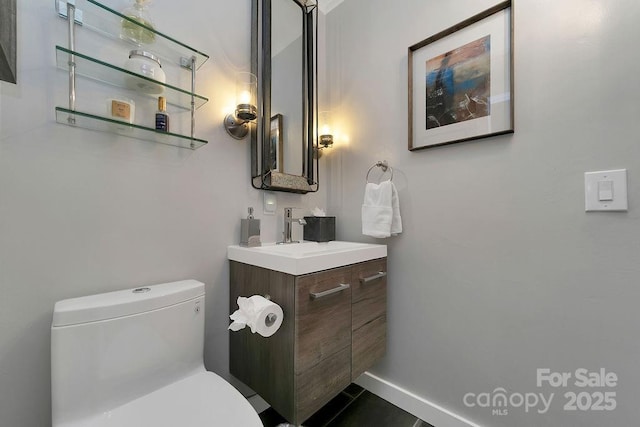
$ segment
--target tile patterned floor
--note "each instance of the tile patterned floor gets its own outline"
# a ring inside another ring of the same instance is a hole
[[[382,427],[433,427],[433,426],[367,391],[356,384],[352,384],[343,391],[306,421],[302,423],[304,427],[367,427],[371,426]],[[259,415],[265,427],[275,427],[282,423],[287,423],[284,419],[270,407]]]

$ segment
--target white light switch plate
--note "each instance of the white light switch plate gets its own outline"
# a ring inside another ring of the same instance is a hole
[[[276,196],[274,192],[264,191],[263,194],[263,213],[269,215],[275,215],[277,208],[277,200]]]
[[[590,172],[585,173],[585,211],[628,211],[627,190],[627,173],[626,169]]]

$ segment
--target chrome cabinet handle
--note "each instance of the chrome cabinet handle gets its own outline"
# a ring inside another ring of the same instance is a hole
[[[339,284],[339,286],[335,288],[331,289],[321,292],[316,293],[312,292],[309,293],[311,299],[314,300],[322,298],[333,294],[338,293],[350,288],[350,284]]]
[[[376,274],[375,275],[364,278],[360,278],[360,283],[362,284],[366,284],[370,282],[384,277],[388,275],[386,274],[388,273],[381,271]]]

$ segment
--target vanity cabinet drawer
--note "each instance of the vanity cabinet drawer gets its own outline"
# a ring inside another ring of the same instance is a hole
[[[324,359],[318,364],[296,376],[296,380],[297,412],[299,420],[306,420],[330,400],[337,395],[351,383],[351,367],[350,365],[351,353],[350,347],[346,347],[331,356]]]
[[[352,381],[369,368],[384,355],[386,348],[386,308],[387,278],[386,257],[358,264],[352,266],[352,280],[353,285],[352,296],[352,348],[351,375]]]
[[[361,263],[352,266],[352,296],[353,308],[352,330],[356,330],[372,320],[386,314],[386,297],[387,277],[386,258]]]
[[[354,380],[363,373],[382,357],[384,356],[386,348],[386,314],[375,319],[356,330],[353,331],[352,340],[352,351],[351,378]]]
[[[295,339],[295,373],[300,374],[317,365],[325,359],[342,350],[351,346],[351,267],[345,267],[297,277],[296,282]]]

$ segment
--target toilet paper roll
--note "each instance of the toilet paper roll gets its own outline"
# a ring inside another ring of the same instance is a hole
[[[259,295],[254,295],[248,298],[246,297],[238,297],[237,302],[239,309],[230,315],[230,319],[234,321],[227,328],[233,331],[237,331],[249,326],[253,334],[257,333],[265,337],[270,337],[280,328],[284,317],[282,308],[277,304]]]

